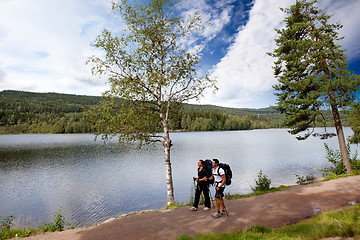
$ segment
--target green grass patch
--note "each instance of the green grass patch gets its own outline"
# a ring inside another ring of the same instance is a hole
[[[162,209],[161,209],[162,211],[167,210],[173,208],[188,206],[192,205],[190,204],[192,203],[183,203],[179,204],[171,204],[166,206]]]
[[[315,239],[335,237],[353,237],[355,238],[360,237],[360,206],[353,206],[355,207],[350,207],[340,210],[331,212],[327,212],[309,219],[300,222],[294,225],[275,229],[271,229],[261,226],[253,226],[247,230],[228,234],[222,233],[199,234],[194,238],[184,235],[177,238],[177,240],[206,240],[235,239]]]
[[[66,221],[61,209],[54,215],[54,223],[45,223],[40,227],[34,228],[31,226],[26,227],[21,229],[13,226],[14,224],[13,222],[15,218],[14,216],[0,217],[0,240],[4,240],[12,238],[19,238],[31,236],[41,233],[48,232],[63,231],[66,229],[70,229],[74,228],[76,223],[73,225]]]
[[[286,186],[282,185],[278,187],[274,187],[267,190],[258,191],[248,194],[226,194],[225,197],[228,200],[235,199],[246,198],[259,195],[273,192],[286,190],[292,187],[293,186]]]
[[[327,181],[341,178],[345,178],[351,176],[355,176],[360,175],[360,170],[355,170],[357,171],[354,171],[350,174],[344,174],[338,175],[334,173],[331,173],[323,174],[324,180],[322,181]]]

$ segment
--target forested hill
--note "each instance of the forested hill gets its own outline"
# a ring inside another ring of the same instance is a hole
[[[23,103],[33,104],[37,105],[38,104],[46,106],[50,106],[53,104],[59,104],[59,107],[65,107],[65,105],[72,106],[78,105],[84,106],[88,106],[96,104],[101,101],[101,97],[92,96],[74,95],[69,94],[51,93],[39,93],[19,91],[7,90],[0,92],[0,96],[6,98],[11,101],[15,101]]]
[[[7,90],[0,92],[0,134],[28,133],[86,133],[95,132],[92,124],[88,122],[84,113],[90,107],[101,102],[102,97],[64,94],[54,93],[38,93]],[[245,109],[227,108],[210,105],[201,105],[183,104],[183,108],[180,114],[172,119],[171,126],[173,130],[192,131],[238,130],[252,129],[257,128],[271,128],[280,127],[279,122],[280,114],[271,108],[257,109]]]
[[[250,115],[248,114],[265,115],[278,114],[278,112],[274,109],[270,107],[266,108],[255,109],[245,108],[229,108],[211,105],[203,105],[187,104],[183,104],[185,109],[190,111],[194,111],[195,110],[200,109],[203,111],[213,111],[220,112],[233,115],[241,116]]]

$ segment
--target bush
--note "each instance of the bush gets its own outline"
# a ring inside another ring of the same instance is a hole
[[[60,207],[59,212],[57,212],[54,216],[54,223],[44,223],[43,227],[41,229],[42,231],[47,232],[64,231],[66,226],[69,226],[69,228],[74,228],[74,225],[72,225],[68,222],[66,221],[61,209]]]
[[[319,170],[328,174],[335,173],[333,174],[339,175],[346,174],[346,169],[344,165],[342,160],[340,151],[331,149],[329,147],[325,142],[324,144],[326,152],[326,156],[327,160],[331,163],[332,166],[324,168]],[[356,150],[355,154],[351,155],[350,143],[347,144],[347,149],[349,156],[350,163],[353,170],[354,171],[359,171],[360,169],[360,160],[356,158],[358,157],[358,153]]]
[[[24,229],[19,229],[15,226],[14,228],[13,223],[13,222],[15,218],[14,216],[2,217],[0,215],[0,240],[4,240],[12,238],[16,238],[27,237],[35,234],[39,232],[47,232],[64,231],[66,227],[66,225],[68,229],[75,228],[75,223],[74,225],[70,225],[65,219],[60,208],[59,213],[58,211],[54,217],[54,223],[44,223],[43,227],[39,227],[36,229],[31,228],[33,227],[22,228]]]
[[[297,174],[294,175],[296,176],[298,180],[297,179],[296,183],[299,184],[306,182],[313,181],[315,178],[314,173],[310,174],[312,175],[308,175],[304,177]]]
[[[1,217],[0,215],[0,238],[1,240],[11,238],[12,236],[10,230],[13,224],[14,216]]]
[[[255,179],[256,185],[255,187],[251,187],[251,189],[255,192],[261,191],[265,191],[270,190],[271,181],[268,177],[268,176],[263,174],[262,170],[261,169],[258,175],[258,179],[256,181]]]

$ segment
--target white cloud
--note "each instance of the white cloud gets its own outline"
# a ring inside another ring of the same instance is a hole
[[[106,79],[91,75],[90,66],[84,65],[88,57],[99,52],[89,45],[105,27],[117,31],[121,26],[119,20],[112,16],[110,0],[0,0],[0,90],[11,89],[33,91],[71,93],[93,95],[99,95],[109,87],[105,85]],[[265,107],[275,103],[274,99],[272,85],[276,83],[272,72],[273,60],[265,53],[273,51],[275,44],[273,39],[277,37],[274,28],[280,28],[285,17],[278,7],[288,7],[296,0],[256,0],[250,12],[250,18],[246,25],[241,27],[234,36],[227,37],[223,42],[232,42],[226,54],[213,69],[218,78],[219,91],[216,96],[207,95],[201,103],[238,107]],[[220,38],[219,33],[230,23],[233,12],[233,3],[241,4],[240,0],[227,0],[215,1],[212,5],[205,0],[185,0],[183,4],[184,15],[199,12],[204,22],[210,22],[196,37],[187,39],[186,45],[191,51],[204,49],[205,44],[215,37]],[[348,49],[347,53],[350,59],[360,55],[360,46],[357,41],[360,37],[360,29],[357,25],[360,21],[360,0],[320,0],[318,5],[328,13],[335,13],[334,20],[340,21],[344,26],[340,33],[346,37],[340,44]]]
[[[267,107],[275,104],[272,85],[278,83],[274,77],[272,68],[274,60],[265,53],[272,52],[275,47],[274,39],[278,37],[274,29],[282,28],[285,15],[278,7],[286,8],[295,3],[295,0],[256,0],[253,7],[250,12],[249,20],[246,25],[241,27],[234,42],[229,48],[227,53],[214,68],[213,76],[217,76],[219,91],[215,96],[207,94],[201,102],[203,104],[212,104],[231,107],[252,107],[254,108]],[[339,35],[344,35],[345,39],[340,43],[343,47],[348,49],[347,53],[350,59],[360,55],[360,45],[357,43],[360,36],[360,28],[357,26],[360,21],[360,16],[358,12],[360,8],[360,1],[356,0],[343,1],[339,0],[320,0],[318,6],[328,14],[335,13],[334,21],[340,21],[344,26]]]
[[[287,0],[258,1],[254,3],[253,9],[251,9],[248,23],[240,29],[233,44],[230,47],[226,55],[215,67],[213,75],[217,77],[219,90],[215,96],[206,95],[206,101],[212,104],[235,107],[268,107],[274,99],[272,92],[272,86],[275,82],[272,69],[273,59],[265,53],[272,51],[275,46],[274,39],[277,35],[273,28],[281,28],[284,15],[278,7],[288,7],[291,1]]]
[[[5,78],[5,73],[0,67],[0,84]]]
[[[220,1],[213,5],[208,4],[205,0],[199,0],[195,1],[191,0],[186,0],[178,7],[182,12],[182,17],[186,18],[190,16],[194,16],[195,13],[199,14],[201,18],[203,24],[203,28],[195,34],[183,40],[184,48],[188,50],[190,53],[194,53],[202,51],[206,43],[216,37],[221,30],[230,22],[231,18],[231,12],[233,7],[231,4],[235,0],[226,0]],[[201,38],[202,44],[197,44],[196,42]]]
[[[29,0],[25,1],[19,0],[0,2],[0,67],[6,74],[1,84],[0,89],[13,89],[35,91],[49,91],[100,95],[104,90],[104,79],[94,85],[96,77],[91,76],[90,67],[85,66],[86,59],[93,54],[90,44],[105,26],[108,11],[101,1],[92,2],[83,0],[79,1],[65,0]]]
[[[360,30],[359,26],[360,20],[360,16],[359,12],[360,8],[360,0],[349,0],[345,1],[339,0],[334,0],[330,1],[323,0],[319,2],[319,8],[324,10],[328,14],[334,14],[331,20],[335,22],[340,22],[343,26],[339,33],[339,36],[344,36],[344,38],[339,44],[343,46],[347,50],[346,54],[347,54],[350,60],[351,60],[360,55],[360,47],[359,43],[360,35]]]

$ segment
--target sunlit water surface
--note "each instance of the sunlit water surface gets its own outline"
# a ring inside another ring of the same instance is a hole
[[[166,194],[164,151],[162,145],[145,146],[141,149],[133,149],[121,150],[115,139],[105,144],[100,140],[94,142],[94,136],[90,134],[78,134],[74,135],[0,135],[0,216],[15,215],[20,225],[28,222],[35,225],[53,221],[54,215],[60,208],[68,221],[72,222],[76,220],[78,226],[88,226],[125,213],[149,209],[160,209],[165,206]],[[173,146],[171,150],[171,159],[176,203],[188,202],[193,194],[194,187],[192,177],[196,175],[197,162],[199,159],[216,158],[230,165],[233,172],[233,184],[225,189],[227,193],[250,193],[260,169],[272,180],[272,186],[293,185],[297,179],[295,175],[305,176],[314,173],[317,177],[322,174],[316,170],[328,166],[323,141],[313,137],[305,141],[298,141],[284,129],[271,129],[247,131],[172,133]],[[331,148],[338,149],[337,137],[326,140]],[[351,129],[345,128],[346,135],[352,135]],[[352,150],[360,149],[355,145]]]

